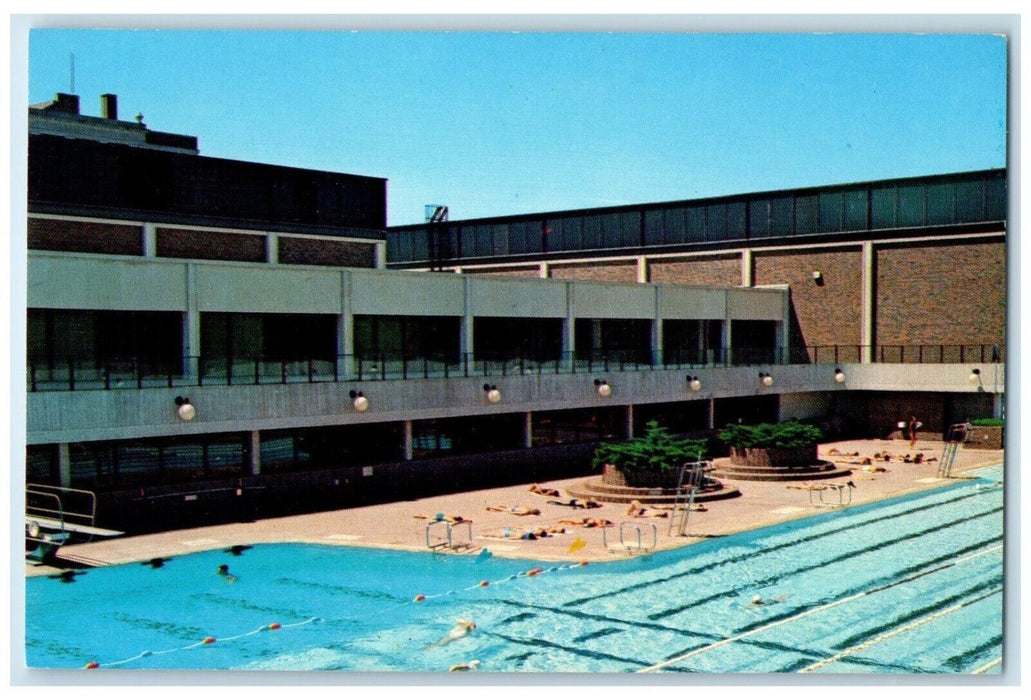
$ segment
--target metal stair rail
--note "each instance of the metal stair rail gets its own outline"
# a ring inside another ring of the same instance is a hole
[[[968,423],[958,423],[950,426],[946,439],[941,459],[938,467],[937,476],[941,478],[950,478],[952,469],[956,458],[966,438],[968,430]]]
[[[672,510],[670,517],[669,530],[668,534],[672,536],[679,518],[679,528],[676,533],[681,536],[687,535],[690,516],[698,489],[705,483],[707,473],[713,469],[711,462],[701,460],[701,453],[696,461],[682,464],[679,472]]]
[[[619,526],[619,541],[618,548],[624,549],[628,552],[633,551],[639,552],[653,550],[657,547],[657,528],[654,523],[641,524],[631,521],[622,521]],[[602,527],[603,547],[608,549],[617,547],[608,543],[607,528]],[[650,546],[645,542],[642,527],[651,529],[651,542]],[[632,538],[628,543],[627,534],[631,529],[636,535],[636,542]]]

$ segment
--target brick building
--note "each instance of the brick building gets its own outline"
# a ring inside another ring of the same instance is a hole
[[[101,117],[82,115],[75,95],[29,108],[27,478],[30,483],[95,491],[101,524],[133,532],[298,512],[584,473],[595,443],[632,434],[653,418],[680,432],[704,434],[729,422],[799,417],[819,422],[835,436],[887,434],[901,416],[916,411],[929,431],[942,431],[952,421],[1001,414],[1004,389],[1006,195],[1004,170],[711,199],[386,228],[386,179],[204,157],[194,137],[150,131],[141,120],[120,121],[114,96],[103,96]],[[774,375],[772,386],[756,380],[760,373]]]

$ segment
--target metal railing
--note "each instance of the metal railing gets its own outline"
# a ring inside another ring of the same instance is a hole
[[[132,389],[306,383],[334,383],[439,378],[606,373],[750,366],[875,363],[998,363],[1006,361],[1004,346],[996,344],[935,345],[888,345],[882,346],[834,345],[787,348],[740,348],[681,351],[661,359],[644,360],[648,352],[640,349],[589,353],[565,353],[550,357],[485,357],[475,354],[404,357],[381,355],[353,355],[295,358],[245,357],[224,358],[190,357],[173,363],[136,358],[113,358],[101,361],[66,358],[28,361],[26,381],[28,392]]]

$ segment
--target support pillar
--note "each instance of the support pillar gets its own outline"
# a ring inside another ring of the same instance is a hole
[[[538,276],[545,279],[550,277],[550,267],[549,263],[545,262],[540,262],[539,267]]]
[[[199,377],[200,369],[201,339],[201,321],[197,297],[197,270],[195,264],[189,263],[185,266],[186,282],[186,310],[183,331],[183,364],[185,377],[193,378]]]
[[[637,256],[636,261],[636,281],[639,283],[646,283],[649,281],[648,276],[648,268],[646,256]]]
[[[629,439],[634,437],[633,423],[634,417],[634,409],[633,405],[626,405],[626,437]]]
[[[533,446],[532,415],[532,412],[527,412],[524,414],[523,439],[523,447],[530,450]]]
[[[270,264],[276,264],[280,261],[278,259],[279,251],[279,236],[273,232],[266,235],[266,262]]]
[[[404,461],[411,461],[413,458],[413,421],[409,420],[405,420],[403,423],[403,457]]]
[[[342,378],[349,378],[356,375],[356,361],[354,347],[354,324],[351,301],[353,297],[352,289],[353,278],[349,271],[342,271],[342,293],[341,306],[342,312],[338,318],[337,325],[337,374]]]
[[[59,484],[63,487],[71,487],[71,464],[70,447],[68,443],[58,443],[58,460]]]
[[[249,460],[250,474],[256,476],[260,475],[261,471],[260,438],[260,434],[258,430],[250,431],[249,440]]]
[[[475,355],[474,340],[474,319],[472,311],[471,286],[474,277],[466,275],[463,280],[463,294],[464,298],[463,307],[463,314],[460,335],[460,357],[464,361],[467,357],[471,365]]]
[[[707,427],[710,431],[715,428],[715,399],[711,397],[708,401],[708,423]]]
[[[875,261],[873,241],[864,241],[862,248],[862,289],[861,312],[862,317],[861,340],[861,362],[870,363],[873,359],[873,348],[875,329],[874,309],[875,301]]]
[[[663,288],[660,286],[655,286],[655,299],[654,312],[651,337],[652,350],[651,355],[653,364],[659,366],[664,365],[664,343],[662,309]]]
[[[157,243],[156,226],[151,223],[144,223],[142,230],[143,256],[149,258],[157,257]]]
[[[754,264],[753,251],[750,249],[744,249],[741,253],[741,286],[746,287],[750,287],[754,286]]]

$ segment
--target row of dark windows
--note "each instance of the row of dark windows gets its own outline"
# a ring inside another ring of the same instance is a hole
[[[830,189],[823,191],[770,196],[740,197],[708,202],[655,205],[620,211],[555,214],[504,221],[479,222],[475,221],[398,228],[388,234],[388,261],[392,263],[513,256],[568,251],[629,248],[860,231],[941,226],[1001,221],[1006,218],[1006,184],[1004,170],[957,179]]]
[[[27,345],[29,361],[39,366],[56,366],[71,360],[87,365],[134,358],[142,363],[143,373],[181,373],[183,356],[182,312],[153,312],[29,309]],[[286,361],[319,360],[332,363],[337,354],[338,316],[325,314],[254,314],[207,312],[201,315],[201,356],[210,359],[245,359],[266,358]],[[399,360],[409,358],[434,358],[457,363],[460,355],[460,317],[355,315],[354,320],[354,355],[371,360]],[[556,361],[562,357],[564,319],[546,319],[478,317],[474,320],[473,341],[476,358],[502,361],[521,358],[538,362]],[[576,319],[573,327],[577,359],[596,359],[619,356],[625,362],[650,363],[653,321],[646,319]],[[669,361],[696,362],[722,346],[722,320],[663,320],[663,350]],[[741,344],[773,349],[775,338],[775,322],[735,321],[734,332]]]
[[[72,207],[95,207],[248,220],[381,230],[386,226],[386,183],[383,179],[228,160],[48,135],[32,135],[29,140],[28,165],[28,193],[30,202],[47,202]]]

